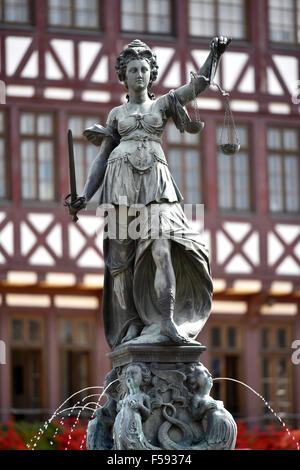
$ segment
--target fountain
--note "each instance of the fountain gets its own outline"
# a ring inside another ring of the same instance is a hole
[[[78,219],[77,215],[101,186],[99,205],[109,214],[103,245],[105,264],[103,302],[103,316],[106,339],[112,350],[108,355],[113,367],[106,377],[104,385],[107,402],[102,406],[93,400],[78,408],[94,410],[87,429],[87,448],[95,450],[214,450],[234,449],[237,435],[236,423],[221,401],[213,399],[210,394],[213,383],[212,376],[200,361],[200,355],[206,348],[195,340],[210,316],[213,287],[208,254],[199,234],[194,232],[180,205],[183,198],[170,172],[161,144],[162,135],[168,119],[172,118],[179,132],[200,133],[204,126],[195,107],[196,120],[192,122],[184,107],[212,84],[220,58],[231,42],[229,38],[221,36],[211,40],[209,56],[198,72],[193,74],[189,83],[156,99],[149,91],[157,76],[158,67],[155,54],[147,45],[137,39],[126,46],[117,59],[116,72],[128,90],[127,103],[113,109],[109,114],[106,127],[96,124],[84,131],[85,137],[100,149],[91,166],[82,196],[77,196],[72,138],[70,130],[68,134],[71,194],[65,200],[75,224]],[[227,115],[231,138],[223,144],[227,155],[238,152],[239,146],[227,95]]]
[[[67,418],[77,412],[75,421],[71,427],[67,444],[65,450],[69,450],[69,446],[72,439],[72,434],[79,422],[80,416],[82,412],[87,410],[90,412],[89,437],[88,444],[86,441],[87,436],[85,433],[80,445],[80,450],[85,450],[86,446],[92,449],[95,444],[97,449],[97,438],[95,441],[95,432],[99,426],[98,418],[102,416],[103,411],[99,411],[106,408],[109,401],[109,388],[114,385],[112,381],[105,389],[98,386],[85,388],[75,393],[64,401],[55,411],[50,418],[45,422],[43,427],[39,429],[38,433],[27,443],[28,450],[38,450],[40,439],[48,427],[50,423],[61,416],[59,420],[59,425],[62,426],[65,424],[65,416],[62,414],[67,414]],[[263,401],[265,405],[272,414],[279,422],[295,445],[295,449],[300,450],[300,444],[296,439],[292,432],[276,411],[274,411],[266,399],[251,387],[243,382],[236,379],[225,377],[217,377],[212,380],[215,381],[226,380],[236,382],[249,390]],[[86,396],[77,401],[72,407],[63,408],[68,402],[73,397],[81,394],[86,391],[99,388],[103,390],[101,393],[94,393]],[[165,404],[163,413],[167,416],[169,410],[174,413],[174,409],[172,405]],[[59,426],[57,426],[50,440],[50,445],[54,445],[55,439],[59,431]],[[162,434],[169,430],[170,424],[166,423],[162,429]],[[92,397],[98,397],[97,402],[89,402],[81,404]],[[102,398],[106,398],[107,402],[101,405],[100,403]],[[123,438],[122,434],[117,437],[119,440]],[[116,378],[115,384],[120,381]],[[132,387],[132,383],[129,385]]]

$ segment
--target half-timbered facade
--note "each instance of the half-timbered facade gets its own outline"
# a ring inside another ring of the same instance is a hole
[[[300,366],[292,363],[292,342],[300,338],[300,157],[299,75],[300,7],[296,0],[282,2],[274,0],[93,0],[60,2],[53,0],[0,0],[0,77],[6,88],[6,104],[0,104],[0,338],[5,341],[7,365],[0,365],[0,401],[2,418],[12,413],[24,417],[46,415],[71,393],[87,386],[101,384],[110,367],[100,311],[103,281],[102,218],[96,214],[97,196],[74,224],[63,206],[63,198],[68,192],[67,129],[73,130],[79,191],[97,149],[82,139],[82,130],[95,121],[104,124],[110,109],[125,100],[124,87],[118,82],[114,67],[116,58],[121,48],[137,36],[156,50],[160,70],[153,92],[160,95],[188,81],[190,72],[200,67],[208,52],[210,39],[217,34],[228,34],[234,39],[221,62],[215,81],[231,93],[231,102],[242,147],[238,155],[229,157],[218,153],[217,143],[224,116],[224,99],[213,87],[197,100],[205,128],[200,136],[180,135],[171,123],[165,134],[164,146],[171,170],[188,203],[205,205],[204,240],[210,250],[214,285],[214,298],[212,315],[199,340],[208,347],[202,358],[215,377],[230,377],[243,381],[263,395],[288,423],[299,426],[300,406]],[[271,418],[259,399],[236,382],[217,381],[214,392],[237,417],[261,424]]]

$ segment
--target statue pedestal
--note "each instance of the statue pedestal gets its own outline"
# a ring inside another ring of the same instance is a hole
[[[136,345],[128,343],[122,345],[107,355],[113,362],[113,370],[107,375],[104,386],[108,402],[96,412],[96,418],[89,423],[87,434],[87,449],[112,450],[183,450],[230,449],[234,448],[236,439],[236,425],[231,415],[224,407],[222,402],[214,400],[209,394],[213,383],[210,373],[199,361],[200,355],[207,347],[199,345],[177,346],[142,344]]]
[[[113,368],[123,366],[127,364],[138,362],[142,362],[147,364],[152,363],[162,364],[179,363],[194,363],[199,361],[201,353],[205,351],[206,347],[201,345],[177,346],[152,345],[148,344],[142,345],[125,344],[118,347],[112,352],[107,354],[107,357],[112,360]]]

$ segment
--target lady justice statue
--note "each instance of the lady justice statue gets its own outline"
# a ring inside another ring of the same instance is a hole
[[[189,449],[193,442],[202,442],[204,438],[199,422],[182,434],[182,429],[186,429],[193,417],[187,410],[191,401],[188,379],[191,367],[197,368],[197,361],[181,360],[180,351],[192,350],[198,347],[195,339],[203,327],[210,313],[213,288],[207,251],[200,240],[200,235],[193,232],[181,206],[183,198],[170,172],[161,144],[162,135],[168,120],[172,119],[181,132],[197,133],[203,129],[203,123],[191,121],[184,107],[206,89],[213,80],[220,58],[230,44],[230,39],[222,36],[213,39],[210,46],[211,50],[205,63],[189,83],[156,99],[149,91],[157,77],[158,67],[155,55],[147,45],[136,39],[125,47],[117,59],[116,71],[120,80],[128,90],[127,102],[111,110],[108,117],[106,127],[96,124],[83,132],[87,139],[100,148],[91,166],[82,195],[71,202],[69,211],[74,215],[85,207],[97,190],[101,188],[99,205],[113,210],[116,217],[115,230],[111,231],[109,226],[104,242],[105,272],[103,302],[103,315],[106,338],[115,355],[118,350],[142,347],[152,357],[149,372],[151,379],[138,393],[151,397],[148,401],[149,416],[143,417],[143,439],[138,440],[159,448],[164,442],[174,441],[179,448],[183,436],[189,435]],[[143,368],[148,359],[142,361],[131,355],[129,359],[117,359],[114,364],[115,375],[121,383],[129,362],[138,364]],[[166,361],[170,368],[160,367],[163,361],[158,359],[156,365],[151,354],[158,346],[172,354]],[[126,412],[121,408],[118,415],[111,416],[112,422],[117,417],[113,431],[115,437],[119,431],[120,416],[126,421]],[[92,445],[97,426],[94,422],[93,432],[90,426],[89,448],[106,448],[100,443]],[[139,224],[139,236],[131,236],[129,226]],[[96,419],[103,432],[103,419],[101,411]],[[115,442],[116,449],[120,440],[105,436],[105,442]],[[157,439],[163,429],[167,429],[168,437]],[[177,362],[194,362],[188,366],[181,363],[182,370]],[[175,350],[179,360],[173,357],[173,364],[170,358]],[[178,403],[174,397],[181,397]],[[120,404],[112,409],[120,409]],[[188,446],[186,441],[181,448]],[[136,215],[143,212],[143,217]]]
[[[155,55],[146,44],[136,40],[126,46],[117,59],[116,70],[119,78],[128,90],[127,103],[112,109],[108,117],[106,129],[97,124],[83,133],[89,140],[101,147],[91,167],[82,196],[77,198],[72,204],[71,210],[75,213],[84,208],[101,185],[100,205],[113,205],[117,220],[128,226],[134,219],[132,205],[143,205],[148,215],[148,223],[141,227],[139,239],[131,239],[129,235],[119,236],[124,229],[119,223],[113,237],[108,233],[104,243],[105,269],[103,312],[106,337],[110,346],[114,348],[121,343],[129,341],[159,343],[166,341],[176,344],[189,344],[198,334],[208,318],[211,306],[212,284],[207,251],[200,241],[200,237],[192,231],[180,205],[183,198],[170,172],[161,144],[162,133],[170,117],[181,131],[198,132],[202,129],[203,123],[191,123],[183,107],[206,89],[213,78],[218,61],[230,42],[227,38],[221,36],[211,41],[211,51],[204,65],[190,83],[156,99],[149,92],[157,76],[158,67]]]

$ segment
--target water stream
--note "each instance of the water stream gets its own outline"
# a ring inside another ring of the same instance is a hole
[[[81,415],[83,411],[87,410],[91,412],[90,420],[94,418],[96,410],[101,407],[100,402],[103,396],[104,397],[107,390],[114,382],[118,381],[118,378],[112,382],[103,390],[102,386],[87,387],[73,394],[64,401],[55,411],[49,420],[45,421],[43,428],[40,428],[38,432],[30,441],[27,445],[27,449],[36,450],[39,441],[51,422],[57,417],[60,417],[59,425],[63,426],[65,422],[65,417],[61,415],[65,412],[69,418],[73,414],[75,410],[79,410],[77,414],[74,422],[68,434],[68,441],[65,449],[67,451],[72,439],[72,434],[78,423]],[[292,435],[290,430],[282,419],[272,408],[265,398],[251,387],[243,382],[236,379],[225,377],[218,377],[213,379],[213,381],[226,380],[238,383],[249,389],[251,391],[262,400],[265,405],[276,418],[278,420],[289,436],[295,443],[297,450],[300,450],[299,442],[297,442],[294,435]],[[85,396],[71,407],[63,408],[64,405],[75,396],[92,389],[102,389],[102,393],[95,393]],[[60,426],[57,426],[53,435],[50,441],[50,445],[53,445]],[[83,449],[86,439],[86,433],[85,433],[80,445],[80,450]],[[93,397],[98,397],[98,401],[89,401],[81,405],[82,401],[83,402]]]
[[[256,395],[262,400],[269,410],[279,421],[289,436],[293,440],[294,440],[298,451],[299,450],[300,450],[299,442],[297,441],[296,440],[294,435],[292,435],[290,430],[286,425],[284,421],[281,418],[272,408],[265,398],[251,387],[243,382],[236,379],[224,377],[217,377],[219,378],[214,378],[213,381],[220,380],[226,380],[235,382],[240,384],[244,386],[254,393]]]
[[[78,423],[80,416],[83,411],[88,410],[92,412],[90,419],[93,419],[95,414],[96,410],[101,407],[100,402],[102,397],[104,397],[107,390],[113,383],[119,380],[118,378],[112,382],[103,390],[103,386],[99,386],[87,387],[81,390],[76,392],[67,398],[54,412],[49,420],[45,421],[43,428],[40,428],[38,432],[34,437],[30,439],[30,442],[26,445],[28,449],[32,450],[36,450],[38,442],[44,433],[47,429],[49,425],[56,417],[60,416],[59,424],[62,426],[64,425],[65,417],[60,415],[64,413],[68,412],[67,416],[70,417],[75,410],[80,410],[79,411],[71,428],[68,437],[68,441],[65,450],[67,450],[71,442],[73,432]],[[66,403],[74,397],[86,391],[92,389],[102,389],[102,393],[92,394],[84,397],[79,401],[76,402],[72,407],[62,408]],[[93,401],[86,403],[83,406],[79,404],[82,402],[93,396],[98,396],[97,402]],[[50,445],[54,445],[53,441],[58,433],[60,427],[56,427],[55,431],[50,441]],[[81,451],[83,449],[84,443],[86,440],[86,433],[82,440],[80,447]],[[91,406],[95,406],[92,408]]]

